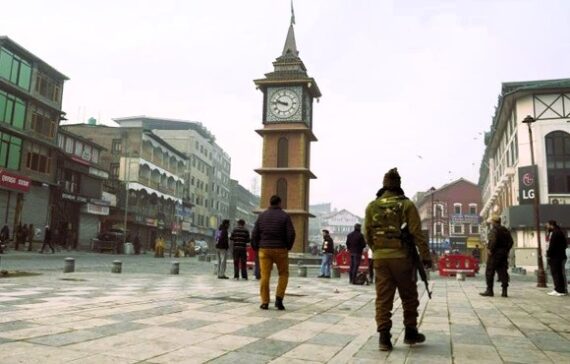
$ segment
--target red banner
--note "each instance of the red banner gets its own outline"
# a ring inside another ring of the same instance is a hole
[[[0,169],[0,187],[16,190],[24,192],[28,192],[30,188],[31,182],[28,178],[14,174],[3,169]]]

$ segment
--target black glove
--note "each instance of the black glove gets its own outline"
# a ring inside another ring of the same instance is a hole
[[[422,263],[423,264],[425,268],[430,269],[433,267],[433,264],[431,259],[427,260],[423,260]]]

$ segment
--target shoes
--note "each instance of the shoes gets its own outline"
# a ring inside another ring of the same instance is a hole
[[[275,307],[279,310],[285,310],[285,308],[283,304],[283,298],[277,297],[276,297]]]
[[[493,297],[494,295],[493,291],[489,290],[484,291],[486,292],[478,293],[482,296],[487,297]]]
[[[409,345],[413,345],[418,343],[422,343],[426,340],[425,335],[419,333],[416,327],[407,327],[406,326],[405,331],[404,343]]]
[[[330,279],[331,277],[329,274],[328,276],[324,276],[324,278],[326,278]]]
[[[268,305],[269,304],[265,303],[260,305],[260,309],[264,310],[268,310]]]
[[[325,278],[325,276],[324,275],[320,275],[316,278]]]
[[[242,279],[247,281],[248,279],[249,278],[246,277],[242,278]]]
[[[555,290],[552,291],[548,293],[547,294],[551,296],[555,296],[560,297],[568,295],[565,293],[560,293]]]
[[[379,347],[380,351],[390,351],[394,348],[391,342],[391,334],[387,331],[380,331],[379,343]]]
[[[234,280],[239,280],[239,277],[234,277]]]
[[[508,297],[507,290],[507,288],[505,287],[502,288],[502,292],[501,296],[504,297]]]
[[[222,276],[221,279],[228,279],[230,278],[226,276]]]

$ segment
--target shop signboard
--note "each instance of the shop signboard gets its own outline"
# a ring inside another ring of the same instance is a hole
[[[31,180],[29,178],[25,177],[9,172],[4,169],[0,169],[0,187],[6,188],[23,192],[28,192],[30,188],[31,184]]]
[[[519,183],[519,205],[527,204],[533,204],[537,194],[538,178],[538,171],[536,165],[532,165],[530,166],[524,166],[518,168]]]

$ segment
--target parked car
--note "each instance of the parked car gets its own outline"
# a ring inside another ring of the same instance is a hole
[[[195,241],[195,250],[197,255],[203,254],[207,254],[209,251],[208,243],[206,241],[202,240],[199,240]]]
[[[98,234],[96,238],[92,240],[92,249],[101,253],[104,251],[110,251],[116,254],[120,254],[123,252],[124,234],[123,229],[110,229],[105,231]]]

